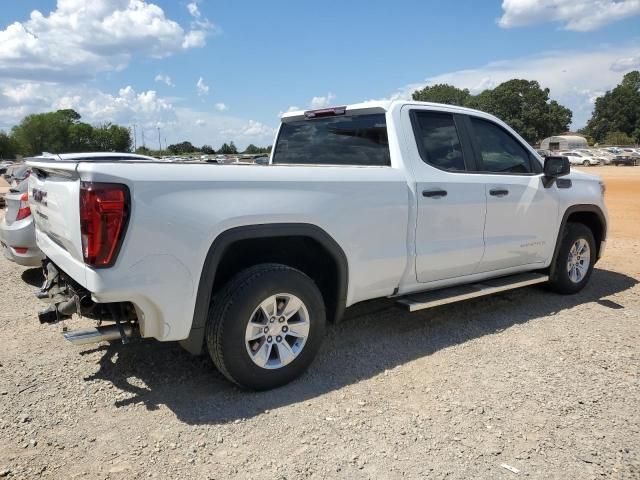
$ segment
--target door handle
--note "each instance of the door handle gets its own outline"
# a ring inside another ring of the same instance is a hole
[[[422,197],[435,198],[441,198],[447,196],[447,191],[439,189],[435,189],[437,190],[423,190],[422,194],[424,196]]]
[[[505,189],[491,189],[490,191],[490,195],[498,197],[503,197],[509,194],[509,191]]]

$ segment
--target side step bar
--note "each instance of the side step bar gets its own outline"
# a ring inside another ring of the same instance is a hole
[[[397,303],[404,307],[411,312],[474,298],[485,296],[504,291],[511,290],[523,287],[547,282],[550,279],[548,275],[537,273],[524,273],[515,275],[487,280],[477,283],[446,288],[425,292],[410,294],[397,300]]]

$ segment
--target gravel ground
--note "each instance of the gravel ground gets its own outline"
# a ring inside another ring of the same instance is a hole
[[[62,339],[59,326],[39,326],[34,314],[42,306],[32,295],[40,272],[0,261],[0,478],[267,478],[560,478],[640,478],[640,261],[636,255],[640,242],[618,224],[605,256],[584,292],[567,298],[535,287],[413,314],[404,313],[388,301],[376,301],[351,309],[345,322],[330,328],[322,351],[307,374],[294,383],[269,393],[249,393],[236,389],[214,370],[208,358],[191,357],[174,344],[146,341],[128,345],[71,346]],[[68,326],[86,325],[86,321],[75,319]],[[636,218],[627,227],[637,228]]]

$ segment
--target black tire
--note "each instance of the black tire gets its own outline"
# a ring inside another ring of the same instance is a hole
[[[585,168],[586,167],[590,166],[590,162],[588,160],[584,160],[582,164]]]
[[[588,282],[592,273],[595,261],[597,257],[595,241],[592,231],[585,224],[569,222],[565,227],[562,235],[560,239],[560,244],[557,256],[551,269],[551,277],[549,281],[549,285],[550,289],[558,293],[565,294],[574,294],[582,290]],[[569,275],[567,264],[569,257],[569,253],[573,245],[580,239],[584,239],[588,243],[590,254],[590,258],[588,268],[586,273],[579,282],[572,281]]]
[[[244,388],[255,390],[268,390],[288,383],[302,374],[312,362],[320,347],[324,336],[326,319],[325,307],[322,295],[314,281],[301,271],[281,264],[260,264],[242,271],[230,280],[214,297],[210,307],[206,330],[206,342],[208,350],[214,363],[220,372],[231,381]],[[309,314],[309,333],[302,349],[292,362],[277,369],[269,369],[259,366],[251,359],[245,343],[245,331],[254,311],[268,297],[283,293],[293,294],[303,302]]]

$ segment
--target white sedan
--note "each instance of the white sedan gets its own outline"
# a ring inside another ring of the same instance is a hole
[[[597,158],[590,154],[585,152],[576,150],[561,152],[559,154],[568,158],[571,165],[595,166],[601,163],[599,158]]]

